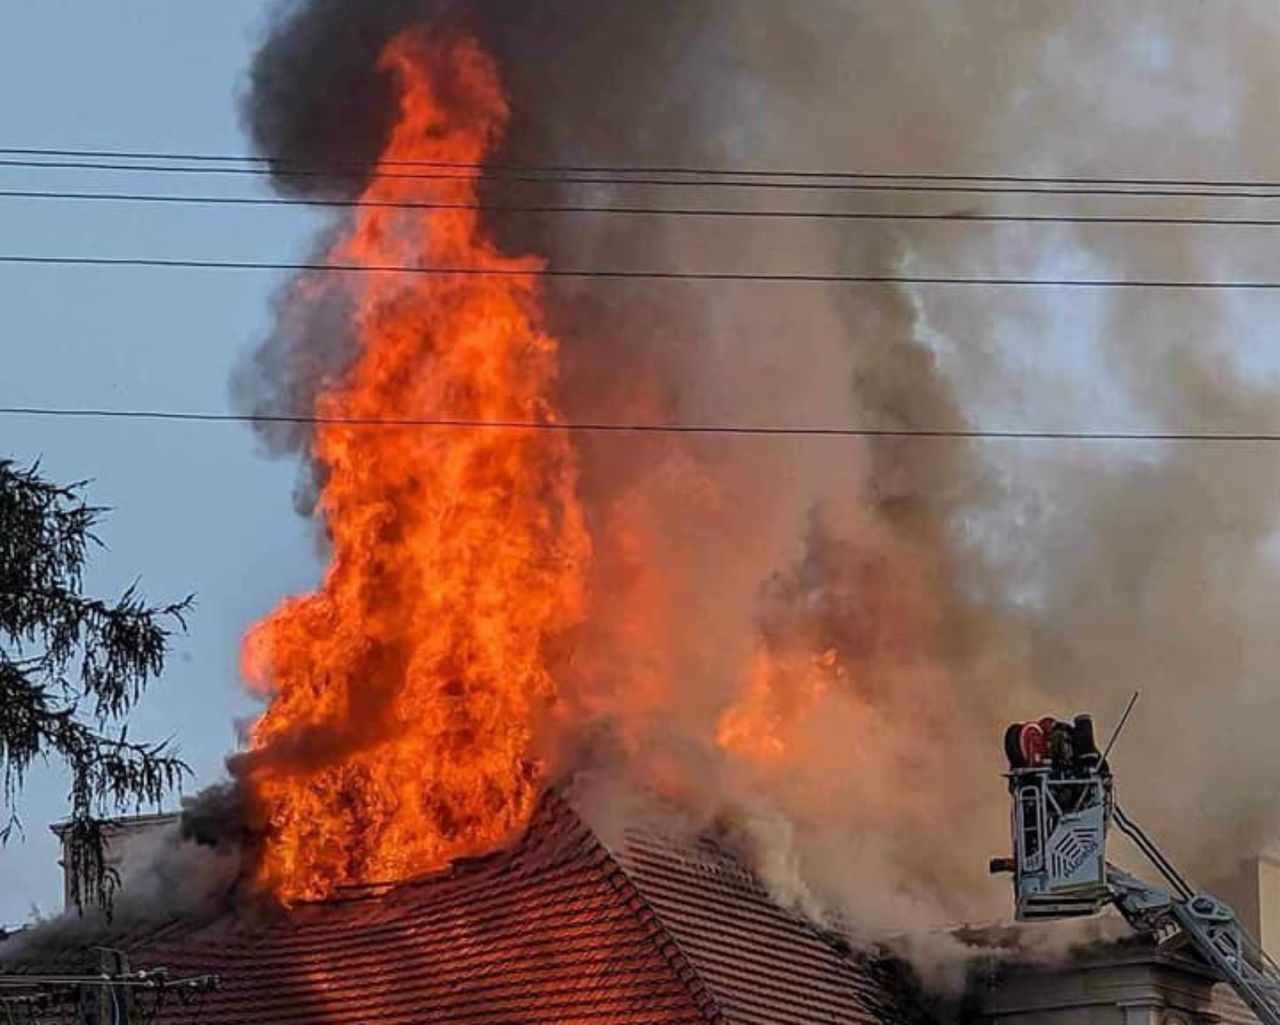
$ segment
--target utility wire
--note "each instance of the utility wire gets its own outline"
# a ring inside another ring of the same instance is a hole
[[[421,167],[500,170],[544,174],[657,174],[724,177],[925,181],[961,181],[966,182],[1152,186],[1280,188],[1280,180],[1251,178],[1105,177],[1066,175],[982,174],[908,171],[904,172],[762,169],[676,165],[551,165],[465,162],[418,159],[379,159],[367,165],[341,164],[309,164],[258,155],[236,155],[146,150],[138,151],[97,149],[0,147],[0,156],[181,161],[189,163],[237,163],[258,164],[273,169],[300,169],[326,174],[343,171],[361,174],[376,167]]]
[[[356,208],[479,211],[487,213],[624,215],[628,216],[745,219],[877,221],[922,221],[1004,223],[1046,223],[1123,225],[1280,227],[1280,218],[1234,218],[1230,217],[1037,214],[949,211],[921,212],[739,209],[729,208],[554,204],[550,205],[519,205],[439,202],[410,200],[310,199],[270,196],[226,196],[26,190],[0,190],[0,199],[24,199],[154,204]]]
[[[1280,432],[1180,432],[956,429],[948,428],[790,427],[736,424],[557,422],[419,417],[395,417],[383,418],[221,413],[144,409],[121,409],[24,406],[0,406],[0,415],[30,417],[57,418],[335,426],[358,428],[403,428],[522,431],[605,434],[712,435],[818,438],[906,438],[972,440],[1144,442],[1280,442]]]
[[[451,277],[545,278],[627,280],[891,285],[908,284],[949,286],[1036,287],[1169,290],[1280,290],[1280,280],[1186,280],[1164,279],[977,277],[938,275],[721,272],[541,268],[537,269],[395,265],[368,265],[341,263],[65,256],[44,256],[20,254],[0,254],[0,265],[64,266],[236,270],[287,270],[323,273],[386,274]]]
[[[467,172],[433,171],[404,171],[334,172],[311,168],[251,166],[175,165],[0,158],[0,167],[95,170],[174,174],[239,175],[301,178],[396,179],[435,181],[478,181],[535,184],[637,186],[687,188],[720,188],[862,192],[945,193],[1025,195],[1126,196],[1144,198],[1174,197],[1280,199],[1280,191],[1262,184],[1242,189],[1207,190],[1208,185],[1154,187],[1036,184],[925,181],[805,180],[794,181],[699,178],[643,177],[604,175],[511,172],[474,165]]]

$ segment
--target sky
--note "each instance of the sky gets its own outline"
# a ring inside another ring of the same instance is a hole
[[[236,665],[239,637],[285,593],[306,588],[319,572],[314,536],[291,507],[294,466],[264,458],[244,426],[2,418],[0,452],[25,464],[39,460],[48,477],[60,481],[91,479],[86,495],[96,504],[112,507],[99,532],[107,547],[93,555],[87,587],[104,598],[114,596],[134,580],[155,601],[197,595],[188,635],[176,639],[168,668],[134,715],[131,733],[140,738],[172,737],[195,772],[195,787],[216,780],[236,739],[235,720],[253,714],[256,704],[240,690]],[[0,0],[0,146],[244,153],[235,100],[267,6],[260,0],[178,3],[165,0],[89,3],[82,0]],[[238,356],[265,330],[277,275],[256,272],[160,271],[6,266],[0,272],[1,405],[148,407],[226,411],[228,375]],[[0,248],[9,253],[191,256],[283,260],[297,257],[312,222],[298,208],[180,208],[3,199],[0,203]],[[57,845],[46,826],[65,812],[66,780],[57,772],[36,768],[18,804],[26,835],[0,848],[0,925],[20,923],[32,910],[57,911],[62,897]],[[0,188],[120,189],[131,182],[124,174],[0,168]],[[151,188],[178,188],[182,181],[154,179]]]
[[[0,455],[40,465],[56,481],[90,480],[88,499],[111,508],[87,582],[90,591],[111,598],[135,581],[156,602],[196,594],[188,635],[178,638],[167,670],[132,718],[135,737],[172,738],[195,771],[189,792],[217,780],[236,741],[236,723],[257,709],[238,681],[237,656],[243,631],[281,599],[313,585],[321,568],[315,528],[294,513],[295,464],[266,458],[250,430],[242,425],[0,418]],[[263,0],[176,3],[164,0],[0,0],[0,146],[237,154],[248,149],[237,119],[237,98],[269,4]],[[1033,73],[1006,97],[1002,74],[990,78],[1001,107],[973,152],[1026,140],[1026,167],[1185,175],[1273,169],[1271,133],[1236,129],[1230,119],[1272,58],[1226,30],[1202,39],[1203,5],[1187,4],[1162,29],[1163,4],[1148,3],[1146,21],[1117,5],[1118,31],[1099,34],[1085,4],[1045,41],[1022,47]],[[284,272],[4,266],[0,267],[0,405],[141,408],[228,412],[227,380],[237,359],[268,330],[272,295]],[[986,426],[1151,428],[1131,406],[1137,362],[1127,378],[1099,373],[1106,335],[1123,328],[1156,368],[1208,337],[1255,380],[1280,381],[1274,293],[1144,303],[1141,323],[1114,319],[1109,297],[1081,292],[1006,299],[999,313],[956,294],[914,295],[920,330]],[[318,215],[300,208],[167,206],[0,199],[0,253],[286,261],[304,255]],[[59,909],[61,893],[56,844],[46,826],[66,810],[66,780],[54,770],[31,774],[18,806],[26,833],[0,849],[0,926]],[[1122,246],[1111,265],[1078,243],[1085,233],[1013,226],[929,251],[942,264],[907,265],[907,271],[1006,266],[1031,276],[1102,276],[1140,263]],[[1270,234],[1208,233],[1196,259],[1225,278],[1274,278]],[[114,189],[140,185],[133,175],[0,167],[0,189]],[[810,92],[798,86],[770,117],[743,119],[744,132],[790,119],[821,149],[828,139],[805,120]],[[999,350],[1008,374],[993,383],[965,366],[965,353]],[[738,143],[743,166],[777,166],[767,138],[750,134]],[[862,141],[850,132],[848,160],[795,155],[796,166],[859,166]],[[252,192],[263,184],[201,175],[199,192]],[[1259,1],[1254,8],[1263,50],[1277,38],[1274,8]],[[193,190],[191,179],[146,178],[148,190]],[[892,140],[896,112],[881,125],[870,102],[860,116]],[[855,46],[840,75],[866,72]],[[1033,463],[1045,450],[1000,448]],[[901,39],[892,4],[881,15]],[[868,129],[868,149],[882,145],[882,135]],[[761,352],[776,355],[764,328]]]

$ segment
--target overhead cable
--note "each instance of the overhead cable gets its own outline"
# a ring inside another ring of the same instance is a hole
[[[456,277],[543,278],[654,281],[755,282],[811,284],[977,286],[989,287],[1072,288],[1163,290],[1280,290],[1280,280],[1226,280],[1135,278],[1065,278],[1001,276],[966,276],[915,274],[836,274],[803,272],[691,271],[661,270],[481,267],[477,266],[439,266],[171,258],[69,256],[24,254],[0,254],[0,265],[65,266],[166,269],[241,270],[278,270],[341,274],[399,274],[417,276]]]
[[[974,211],[868,211],[792,210],[568,204],[522,205],[438,202],[422,200],[312,199],[276,196],[230,196],[0,189],[0,199],[24,199],[189,205],[395,209],[439,211],[482,211],[488,214],[514,213],[547,215],[580,214],[688,218],[863,221],[1098,224],[1107,225],[1206,226],[1280,227],[1280,218],[1203,217],[1197,216],[1138,216],[1058,214],[1024,214]]]
[[[554,433],[692,435],[817,438],[871,438],[1042,441],[1137,442],[1280,442],[1280,432],[1129,431],[1125,430],[1078,431],[1073,430],[952,428],[779,426],[740,424],[698,424],[631,422],[535,421],[421,417],[358,417],[220,413],[150,409],[126,409],[32,406],[0,406],[0,415],[30,417],[111,420],[177,421],[203,423],[281,424],[398,429],[534,431]]]
[[[43,169],[66,169],[162,174],[240,175],[297,178],[395,179],[444,182],[475,181],[530,184],[634,186],[677,188],[721,188],[847,192],[1004,194],[1009,195],[1057,195],[1155,198],[1170,197],[1280,199],[1280,190],[1263,185],[1224,189],[1206,185],[1120,186],[1085,184],[1021,184],[962,179],[918,181],[886,176],[892,180],[792,180],[748,178],[741,175],[723,178],[695,177],[642,177],[616,174],[521,172],[471,165],[467,170],[335,172],[312,167],[272,166],[178,165],[0,158],[0,167]]]
[[[1121,177],[995,173],[958,173],[927,171],[830,170],[691,166],[687,165],[531,164],[492,162],[469,162],[403,158],[379,159],[366,165],[305,163],[252,154],[240,155],[144,150],[0,147],[1,156],[176,161],[187,163],[245,163],[265,166],[269,170],[306,170],[321,174],[363,173],[379,167],[419,167],[510,171],[543,174],[653,174],[724,177],[924,181],[952,181],[998,183],[1152,186],[1177,186],[1201,188],[1280,188],[1280,180],[1261,178],[1150,177]]]

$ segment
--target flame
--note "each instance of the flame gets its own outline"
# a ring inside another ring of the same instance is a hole
[[[837,652],[832,648],[799,660],[781,657],[761,642],[754,657],[744,692],[723,711],[717,724],[716,743],[723,751],[762,765],[777,765],[795,758],[807,719],[823,706],[823,699],[837,687],[847,688]]]
[[[245,677],[272,700],[253,728],[246,779],[266,827],[258,881],[285,901],[322,897],[343,883],[400,879],[438,868],[453,857],[499,844],[528,820],[540,773],[533,749],[535,723],[558,694],[551,654],[555,639],[581,618],[589,542],[577,493],[576,457],[561,431],[348,426],[325,422],[314,431],[313,454],[324,479],[318,507],[331,539],[331,560],[316,592],[289,599],[249,631],[242,649]],[[346,279],[359,351],[344,377],[323,394],[314,412],[321,418],[435,418],[554,423],[558,345],[543,329],[535,276],[438,276],[369,271]],[[478,170],[504,133],[509,110],[492,61],[470,40],[432,41],[414,32],[394,39],[381,61],[399,89],[398,116],[382,160],[432,162],[453,180],[372,177],[361,198],[370,204],[429,198],[465,207],[478,205]],[[485,234],[477,209],[399,209],[368,204],[328,254],[332,264],[538,271],[539,260],[504,256]]]

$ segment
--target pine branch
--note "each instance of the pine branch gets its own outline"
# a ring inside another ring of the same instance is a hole
[[[105,510],[84,503],[81,483],[61,487],[40,477],[38,465],[24,470],[0,459],[0,792],[10,817],[0,831],[0,843],[21,827],[13,805],[31,763],[38,758],[62,762],[71,773],[70,818],[66,828],[72,900],[79,906],[86,899],[108,906],[117,881],[105,860],[104,816],[158,804],[191,772],[169,743],[138,743],[127,739],[127,717],[150,682],[162,672],[172,635],[185,628],[193,597],[161,606],[148,603],[133,584],[115,603],[83,595],[81,588],[88,548],[101,544],[92,530]]]

